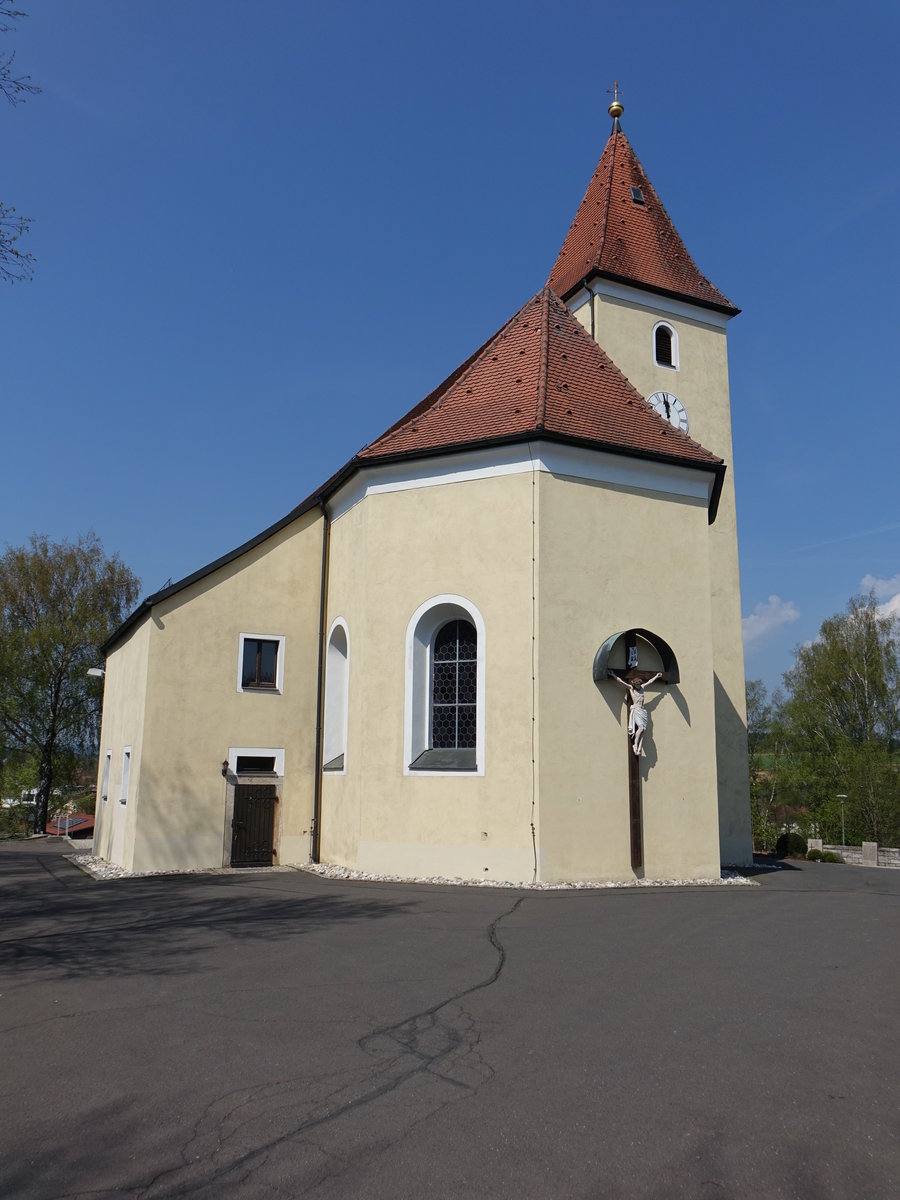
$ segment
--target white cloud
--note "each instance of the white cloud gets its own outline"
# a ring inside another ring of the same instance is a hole
[[[792,601],[785,601],[776,595],[771,595],[765,603],[757,604],[750,615],[743,618],[743,638],[745,650],[755,647],[783,628],[799,619],[800,614]]]
[[[876,577],[867,573],[862,579],[860,585],[861,590],[865,593],[873,590],[878,598],[892,597],[895,599],[900,590],[900,573],[889,579]]]
[[[877,611],[880,616],[893,616],[900,617],[900,592],[898,592],[877,607]]]

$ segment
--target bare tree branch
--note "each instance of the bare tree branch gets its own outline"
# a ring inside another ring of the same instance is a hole
[[[0,281],[8,283],[30,281],[33,276],[35,259],[31,252],[22,252],[16,244],[19,238],[28,232],[31,219],[17,216],[15,208],[9,207],[0,202]]]
[[[30,252],[23,252],[16,243],[28,232],[30,218],[18,216],[14,207],[0,203],[0,282],[11,283],[29,281],[33,278],[35,258]],[[12,107],[23,103],[28,96],[41,92],[40,86],[32,83],[29,74],[15,75],[13,68],[16,51],[0,54],[0,91]],[[0,3],[0,34],[15,33],[15,21],[27,15],[22,11],[14,8],[9,3]]]

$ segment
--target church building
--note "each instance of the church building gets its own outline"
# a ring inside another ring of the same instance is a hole
[[[737,309],[696,267],[620,125],[622,105],[615,99],[611,134],[545,285],[440,385],[282,519],[242,546],[145,600],[108,641],[93,854],[133,871],[326,862],[375,873],[521,882],[718,877],[721,865],[751,862],[746,729],[726,330]]]

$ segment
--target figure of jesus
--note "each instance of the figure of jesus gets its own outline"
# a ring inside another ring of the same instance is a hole
[[[632,701],[629,714],[628,734],[632,742],[633,754],[641,757],[644,735],[649,723],[649,715],[644,702],[644,688],[662,677],[663,672],[658,672],[644,683],[639,680],[631,683],[617,675],[611,676],[629,691]]]

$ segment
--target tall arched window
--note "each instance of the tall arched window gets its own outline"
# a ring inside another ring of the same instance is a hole
[[[428,772],[441,774],[451,772],[484,773],[484,622],[478,610],[465,598],[453,595],[436,596],[421,606],[411,618],[407,631],[407,668],[404,745],[404,773]]]
[[[346,768],[349,685],[349,640],[347,627],[343,619],[338,618],[333,625],[329,638],[326,655],[325,702],[323,754],[323,770],[331,772],[343,772]]]
[[[435,634],[432,657],[431,714],[432,748],[474,749],[476,744],[477,635],[474,625],[469,620],[453,620],[442,626]]]
[[[678,341],[677,334],[672,326],[664,322],[658,322],[654,328],[653,335],[654,359],[657,365],[669,367],[678,368]]]

